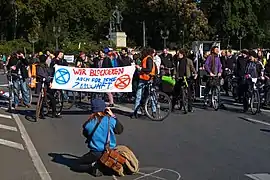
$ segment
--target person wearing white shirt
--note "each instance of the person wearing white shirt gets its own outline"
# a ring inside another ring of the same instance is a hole
[[[161,73],[160,72],[161,60],[161,59],[157,54],[155,50],[153,51],[155,51],[155,55],[153,59],[154,63],[156,64],[158,73],[157,74]]]

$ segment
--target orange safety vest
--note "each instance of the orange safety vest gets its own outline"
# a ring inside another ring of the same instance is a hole
[[[29,83],[30,88],[36,88],[36,64],[32,64],[31,69],[31,79]]]
[[[153,61],[153,66],[151,72],[148,74],[147,74],[144,72],[140,72],[139,78],[142,80],[143,80],[147,81],[151,79],[151,75],[153,77],[155,74],[156,73],[155,70],[155,68],[156,70],[155,65]],[[147,59],[150,57],[152,60],[152,57],[150,56],[147,56],[142,60],[141,65],[142,68],[146,68],[147,64]]]

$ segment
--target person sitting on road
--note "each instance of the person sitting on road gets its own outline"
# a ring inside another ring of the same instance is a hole
[[[108,124],[110,124],[110,132],[109,147],[113,150],[116,146],[116,139],[115,134],[121,134],[123,131],[123,126],[110,109],[109,107],[106,108],[105,102],[101,99],[94,99],[91,104],[92,108],[92,113],[87,121],[83,124],[83,134],[86,138],[86,142],[88,147],[90,151],[81,157],[75,167],[77,171],[84,172],[88,172],[95,176],[101,176],[100,167],[98,161],[102,155],[105,150],[106,145],[108,141],[107,142],[108,132]]]
[[[212,77],[214,77],[216,76],[220,77],[222,73],[222,66],[220,58],[218,56],[219,50],[217,46],[213,46],[211,50],[211,55],[209,56],[208,57],[205,62],[205,69],[208,74]],[[207,81],[204,93],[204,105],[206,108],[207,104],[208,94],[209,94],[210,90],[210,79],[207,80],[209,81]]]
[[[47,57],[44,55],[43,55],[39,57],[40,62],[36,67],[37,82],[37,93],[39,94],[41,91],[42,79],[45,78],[45,83],[46,93],[45,97],[47,97],[50,100],[51,104],[50,103],[52,110],[52,117],[55,118],[53,117],[59,118],[60,116],[60,115],[56,113],[56,101],[53,95],[54,93],[52,89],[51,88],[52,82],[51,84],[50,72],[46,62]],[[45,99],[42,104],[40,115],[39,119],[45,119],[44,110],[44,105],[47,100]]]

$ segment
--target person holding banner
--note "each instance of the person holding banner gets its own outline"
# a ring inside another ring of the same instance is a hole
[[[94,61],[94,67],[97,68],[113,68],[112,62],[110,58],[105,56],[105,53],[102,51],[99,52],[99,57],[95,58]],[[108,97],[109,101],[109,107],[114,107],[114,101],[113,96],[111,92],[107,92]]]
[[[68,64],[66,60],[64,59],[63,58],[64,54],[63,51],[60,50],[55,53],[55,58],[53,59],[52,60],[50,64],[51,74],[52,72],[52,77],[53,77],[55,72],[54,69],[55,65],[69,66],[68,65]]]

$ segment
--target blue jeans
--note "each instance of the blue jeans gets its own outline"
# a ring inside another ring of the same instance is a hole
[[[139,80],[139,83],[137,89],[135,104],[134,110],[135,114],[137,112],[139,107],[141,103],[142,98],[144,90],[147,85],[148,82],[147,81]],[[152,112],[156,112],[156,106],[154,101],[152,97],[151,100],[152,98]],[[145,102],[146,99],[144,99]],[[145,98],[147,97],[143,97]]]
[[[13,81],[14,89],[14,102],[16,107],[19,103],[19,93],[21,89],[23,101],[26,105],[30,104],[30,96],[29,91],[27,86],[27,82],[21,79],[17,79]]]

